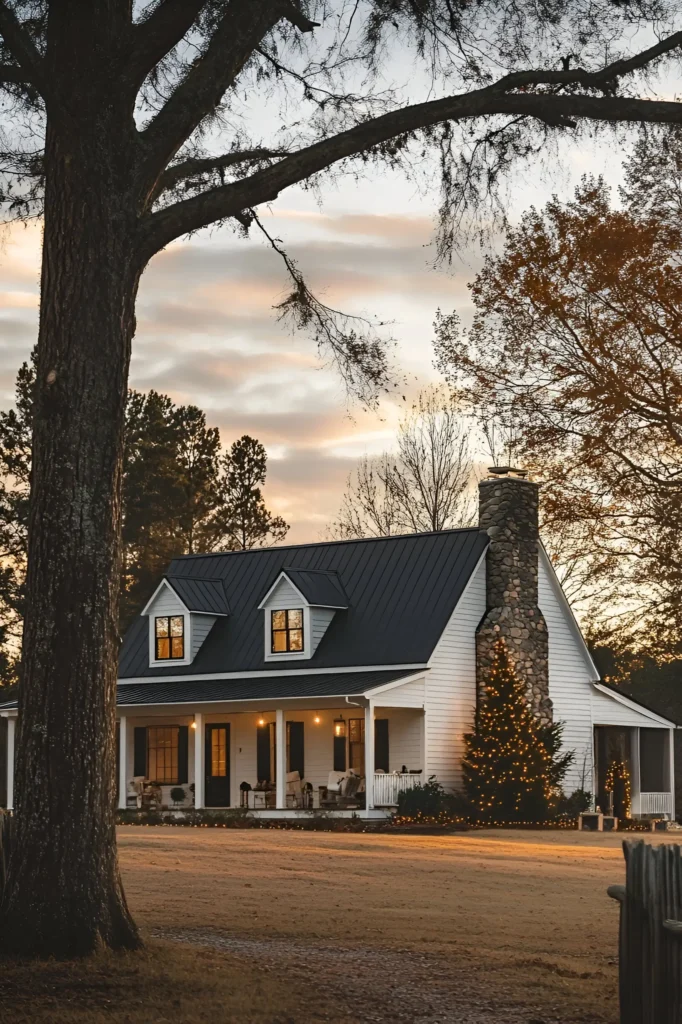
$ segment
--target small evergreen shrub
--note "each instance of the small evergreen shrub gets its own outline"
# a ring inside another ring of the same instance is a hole
[[[399,794],[397,813],[399,817],[410,818],[435,818],[447,816],[458,816],[457,798],[451,794],[446,793],[442,785],[435,781],[435,777],[430,777],[427,782]]]

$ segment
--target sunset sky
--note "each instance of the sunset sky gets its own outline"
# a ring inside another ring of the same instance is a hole
[[[465,322],[470,310],[467,286],[482,258],[480,248],[465,247],[452,268],[433,269],[433,217],[439,201],[438,193],[424,194],[396,173],[376,174],[360,183],[348,179],[327,189],[320,206],[314,193],[292,189],[262,213],[270,231],[282,239],[315,289],[334,307],[393,321],[396,371],[405,383],[373,413],[347,403],[343,387],[335,372],[322,364],[311,340],[278,324],[272,308],[286,293],[287,281],[280,259],[255,236],[244,241],[224,227],[176,243],[155,258],[143,277],[138,303],[138,322],[130,384],[139,389],[159,388],[178,402],[193,402],[205,409],[210,425],[218,425],[224,445],[247,431],[265,443],[270,459],[266,495],[269,506],[291,523],[290,541],[319,541],[338,507],[346,478],[362,453],[378,453],[392,445],[403,402],[436,377],[432,364],[432,324],[436,309],[457,309]],[[40,252],[40,224],[7,228],[0,254],[0,342],[2,349],[0,387],[4,409],[11,405],[15,373],[36,338]],[[567,140],[555,165],[521,175],[511,184],[510,207],[513,218],[533,202],[540,204],[555,191],[567,198],[584,172],[604,173],[611,183],[619,180],[621,154],[615,146],[573,145]]]

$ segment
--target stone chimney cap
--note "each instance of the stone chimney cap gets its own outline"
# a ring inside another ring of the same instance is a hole
[[[524,479],[528,478],[528,471],[523,469],[506,466],[495,466],[493,467],[489,467],[488,471],[489,475],[497,477],[508,476]]]

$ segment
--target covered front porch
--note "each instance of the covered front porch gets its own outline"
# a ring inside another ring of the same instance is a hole
[[[343,698],[279,701],[280,706],[256,702],[170,706],[121,707],[118,722],[118,805],[121,810],[151,805],[158,809],[238,809],[264,817],[298,816],[321,810],[332,815],[384,816],[397,806],[399,793],[425,781],[425,718],[423,706],[392,706],[356,696],[353,701]]]

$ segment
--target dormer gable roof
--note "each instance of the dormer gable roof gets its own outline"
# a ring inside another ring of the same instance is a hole
[[[229,616],[229,607],[223,584],[220,579],[210,579],[188,576],[181,576],[168,574],[163,577],[161,582],[143,610],[142,615],[148,614],[160,591],[165,587],[170,588],[175,594],[188,612],[218,616]]]
[[[300,569],[285,566],[271,585],[260,603],[259,608],[264,608],[282,580],[286,579],[298,592],[307,604],[314,607],[322,607],[343,610],[348,609],[348,601],[342,585],[337,573],[333,571]]]

